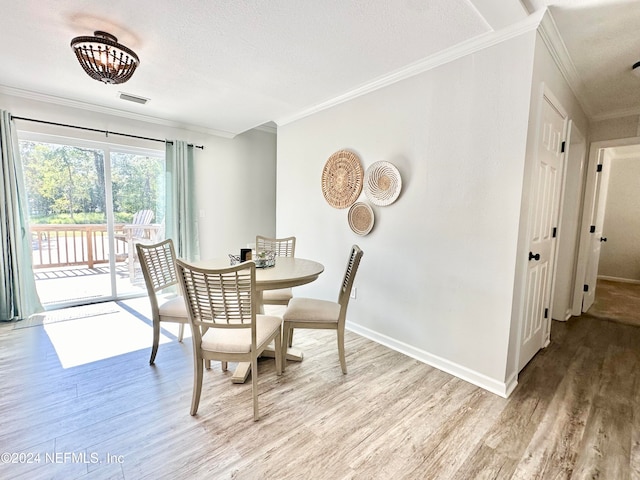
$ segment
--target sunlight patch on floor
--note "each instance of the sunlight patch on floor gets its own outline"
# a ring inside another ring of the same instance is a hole
[[[153,334],[151,325],[129,313],[123,312],[83,318],[62,322],[44,323],[44,328],[54,348],[63,368],[69,368],[93,362],[143,349],[151,349]],[[177,341],[179,324],[168,324],[162,326],[160,344]],[[187,327],[185,333],[185,338],[191,333]],[[169,333],[173,338],[166,335],[163,331]]]

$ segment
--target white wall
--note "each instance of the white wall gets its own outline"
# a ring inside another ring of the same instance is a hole
[[[604,223],[603,234],[607,239],[607,243],[602,243],[598,272],[599,276],[611,277],[623,280],[640,281],[640,214],[640,158],[613,158],[611,162],[608,193],[606,204],[606,214]]]
[[[0,108],[9,111],[13,116],[30,118],[161,139],[177,139],[204,146],[204,150],[195,149],[197,199],[200,211],[199,225],[201,258],[218,257],[237,252],[248,243],[255,241],[255,235],[259,233],[269,235],[275,234],[276,133],[255,129],[230,139],[142,121],[24,98],[0,93]],[[101,141],[105,141],[105,135],[61,127],[53,127],[31,122],[15,121],[18,129]],[[123,144],[164,150],[164,144],[111,135],[108,141]]]
[[[640,136],[640,118],[637,114],[632,116],[622,117],[597,121],[593,122],[591,128],[591,133],[590,138],[591,142],[634,137]]]
[[[225,256],[229,253],[239,254],[241,249],[254,242],[256,234],[275,235],[276,175],[276,135],[258,130],[252,130],[227,141],[216,142],[215,147],[205,148],[206,158],[202,158],[197,175],[197,185],[199,208],[204,211],[200,232],[200,242],[201,258]]]
[[[355,283],[358,297],[350,303],[347,327],[495,392],[506,394],[505,380],[523,176],[535,34],[530,32],[416,76],[279,128],[278,135],[278,166],[277,235],[297,235],[296,255],[321,261],[327,269],[315,283],[299,288],[295,295],[307,294],[335,300],[351,243],[358,243],[365,252]],[[403,193],[391,207],[373,207],[377,219],[373,232],[362,238],[351,232],[347,222],[347,210],[336,210],[327,204],[320,189],[322,168],[331,154],[340,149],[350,149],[361,157],[364,169],[379,159],[395,163],[403,178]]]

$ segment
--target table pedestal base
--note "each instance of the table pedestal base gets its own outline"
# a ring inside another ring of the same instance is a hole
[[[232,383],[244,383],[246,380],[251,369],[251,364],[248,362],[240,362],[237,367],[232,377],[231,376]],[[288,348],[286,356],[286,360],[293,361],[303,361],[303,353],[301,350],[293,348]],[[268,358],[275,358],[275,349],[269,345],[263,352],[261,356]]]

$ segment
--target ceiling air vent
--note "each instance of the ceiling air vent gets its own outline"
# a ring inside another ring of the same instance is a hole
[[[120,99],[140,104],[146,104],[149,100],[150,99],[146,98],[126,93],[122,92],[119,92],[119,97]]]

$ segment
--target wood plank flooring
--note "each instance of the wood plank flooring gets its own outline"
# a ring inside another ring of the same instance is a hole
[[[372,479],[640,479],[640,328],[583,315],[566,323],[553,322],[551,345],[539,353],[520,375],[518,386],[509,399],[504,399],[347,331],[346,344],[348,375],[341,375],[334,332],[295,331],[294,342],[306,354],[303,363],[289,362],[285,374],[277,378],[273,359],[259,361],[259,397],[261,420],[253,423],[250,384],[234,385],[217,364],[206,373],[198,416],[189,416],[192,382],[191,340],[161,344],[155,366],[148,366],[149,349],[137,350],[111,358],[63,368],[45,326],[18,328],[13,324],[0,324],[0,452],[12,453],[16,463],[0,463],[0,478],[20,479]],[[129,315],[132,324],[142,320]]]

